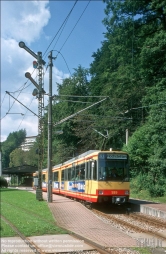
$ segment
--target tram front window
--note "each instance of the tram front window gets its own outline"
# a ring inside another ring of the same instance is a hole
[[[127,181],[128,175],[128,167],[127,160],[99,160],[98,177],[99,180],[102,181],[109,181],[107,180],[114,181],[125,181],[125,178]]]

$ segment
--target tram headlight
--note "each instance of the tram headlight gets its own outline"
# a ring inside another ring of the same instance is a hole
[[[103,195],[105,193],[101,190],[99,190],[98,193],[99,195]]]
[[[129,191],[127,189],[125,192],[125,195],[129,195]]]

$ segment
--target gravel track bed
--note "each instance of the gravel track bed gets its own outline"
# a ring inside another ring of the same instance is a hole
[[[106,250],[111,254],[140,254],[140,252],[126,248],[110,248]],[[67,252],[63,253],[64,254],[100,254],[100,252],[93,250],[95,251],[85,251],[71,252]],[[62,254],[62,253],[55,253],[58,254]]]
[[[142,232],[142,234],[146,230],[150,232],[160,232],[164,230],[165,228],[164,224],[163,226],[155,224],[149,221],[143,221],[138,217],[139,218],[134,217],[134,218],[129,215],[125,215],[117,214],[119,215],[111,214],[103,214],[100,212],[91,210],[95,213],[95,215],[101,219],[106,223],[110,223],[113,226],[127,233],[138,233]],[[138,227],[139,228],[139,232],[136,228],[134,227]],[[127,223],[129,225],[126,225],[126,221]],[[124,221],[124,226],[123,224]],[[119,219],[119,223],[118,221]]]

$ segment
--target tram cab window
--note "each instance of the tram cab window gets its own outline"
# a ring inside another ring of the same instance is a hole
[[[53,172],[53,181],[58,181],[58,172]]]
[[[61,173],[61,181],[64,181],[64,170],[62,170]]]
[[[121,180],[124,181],[128,181],[128,170],[129,170],[127,162],[129,161],[125,160],[122,160],[123,159],[119,160],[99,160],[99,176],[98,174],[99,180],[109,181],[110,180],[117,181]],[[116,174],[112,173],[115,172],[116,172]]]

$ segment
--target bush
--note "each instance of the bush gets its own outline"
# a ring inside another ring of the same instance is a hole
[[[5,178],[1,177],[0,178],[0,188],[6,187],[7,189],[8,185],[7,180]]]
[[[160,197],[164,196],[165,192],[165,186],[155,185],[150,185],[152,186],[148,188],[150,189],[148,189],[151,196],[152,197]]]
[[[148,189],[147,188],[147,175],[142,173],[139,173],[137,176],[131,179],[130,186],[133,192],[133,193],[137,193],[141,191],[142,190]]]

